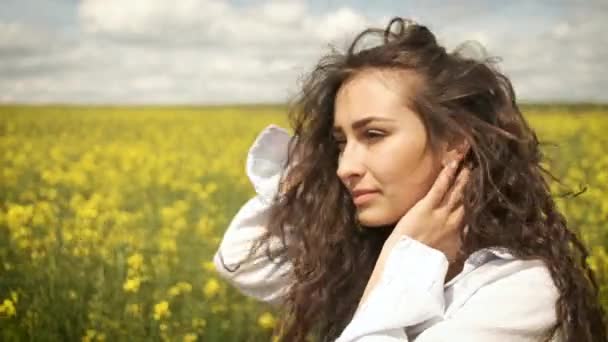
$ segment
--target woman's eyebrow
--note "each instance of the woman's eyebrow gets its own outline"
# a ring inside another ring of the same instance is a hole
[[[360,128],[365,126],[371,122],[376,121],[383,121],[387,122],[394,121],[394,119],[382,117],[370,116],[358,120],[354,122],[351,126],[353,130],[356,130]],[[342,131],[342,128],[339,126],[334,126],[332,130],[333,133],[338,133]]]

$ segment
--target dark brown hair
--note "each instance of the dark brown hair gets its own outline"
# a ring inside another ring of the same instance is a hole
[[[280,254],[293,265],[293,282],[286,299],[280,335],[287,341],[300,341],[313,334],[325,341],[335,339],[352,318],[384,242],[393,227],[368,229],[361,227],[355,218],[355,210],[348,192],[336,175],[339,150],[331,134],[336,93],[344,82],[364,70],[412,71],[422,78],[423,84],[410,101],[412,108],[423,120],[431,145],[452,136],[464,137],[471,147],[466,162],[473,171],[465,193],[465,220],[469,227],[461,252],[466,256],[484,247],[499,246],[509,248],[518,259],[543,259],[561,296],[556,303],[557,325],[547,332],[548,338],[560,328],[566,341],[606,341],[604,315],[598,299],[598,291],[593,272],[586,264],[587,250],[575,234],[568,229],[566,220],[557,208],[548,185],[548,180],[560,181],[540,165],[542,155],[537,137],[520,112],[511,83],[494,65],[494,60],[466,57],[459,48],[450,53],[438,44],[433,33],[426,27],[401,18],[393,18],[385,29],[368,29],[359,34],[345,53],[333,51],[322,59],[304,81],[301,92],[291,104],[289,118],[297,139],[292,140],[288,163],[293,166],[285,178],[291,185],[280,198],[275,198],[267,227],[268,232],[256,245],[254,250],[267,243],[272,236],[290,239]],[[380,37],[380,45],[358,49],[363,39]],[[277,253],[267,248],[268,257],[275,258]]]

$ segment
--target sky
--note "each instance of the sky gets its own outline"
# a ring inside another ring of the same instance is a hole
[[[489,56],[500,57],[499,69],[510,78],[519,101],[536,102],[587,102],[608,103],[608,0],[539,0],[387,1],[272,0],[268,1],[232,0],[1,0],[0,25],[0,103],[149,104],[196,104],[283,103],[297,93],[300,81],[314,66],[320,57],[332,47],[343,50],[357,33],[368,27],[384,27],[393,16],[407,17],[430,28],[448,51],[465,41],[474,40],[484,46]]]

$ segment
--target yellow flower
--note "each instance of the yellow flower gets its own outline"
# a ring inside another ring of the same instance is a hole
[[[33,214],[33,206],[29,205],[25,206],[17,205],[10,205],[6,219],[8,224],[9,228],[15,228],[21,226],[25,224],[32,218]]]
[[[258,319],[258,324],[261,328],[266,329],[273,329],[276,323],[276,320],[272,314],[268,312],[264,312]]]
[[[169,298],[170,297],[175,297],[179,295],[180,294],[180,290],[179,287],[175,286],[172,286],[168,291]]]
[[[198,337],[196,334],[192,333],[187,333],[189,334],[184,335],[183,340],[183,342],[193,342],[197,341]]]
[[[216,270],[215,265],[213,261],[204,261],[203,263],[202,261],[202,266],[206,271],[215,272]]]
[[[178,282],[177,284],[171,287],[168,291],[168,293],[170,297],[175,297],[183,293],[190,293],[192,289],[192,287],[189,283],[185,282]]]
[[[9,317],[16,316],[16,310],[13,302],[9,299],[5,299],[1,305],[0,306],[0,316],[4,316]]]
[[[167,301],[163,301],[154,305],[154,319],[157,320],[161,320],[162,318],[169,317],[171,314],[169,307],[169,303]]]
[[[136,253],[132,255],[127,259],[127,262],[130,268],[134,270],[141,270],[144,261],[143,257],[140,253]]]
[[[204,286],[204,287],[203,291],[206,298],[211,298],[217,295],[221,287],[220,288],[220,283],[214,278],[209,278]]]
[[[96,330],[92,329],[87,329],[86,331],[86,335],[82,337],[82,342],[89,342],[94,341],[94,339],[97,333]]]
[[[206,320],[201,318],[196,318],[196,317],[192,319],[192,327],[195,329],[202,329],[206,327]]]
[[[192,290],[192,285],[187,282],[179,282],[177,285],[179,289],[180,289],[182,293],[190,293]]]
[[[133,316],[137,316],[140,314],[141,310],[140,305],[138,304],[128,304],[125,311],[129,314]]]
[[[160,241],[159,242],[159,248],[162,252],[167,253],[173,253],[177,251],[177,245],[175,240],[171,238],[167,237],[163,238],[162,237]]]
[[[125,292],[131,292],[136,293],[139,289],[141,283],[141,279],[138,277],[133,278],[127,279],[123,285],[123,288]]]

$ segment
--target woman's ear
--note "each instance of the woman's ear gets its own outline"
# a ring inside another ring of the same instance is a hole
[[[446,146],[443,153],[442,164],[444,166],[448,165],[452,160],[462,161],[470,149],[470,145],[466,139],[462,138],[453,142],[446,144]]]

